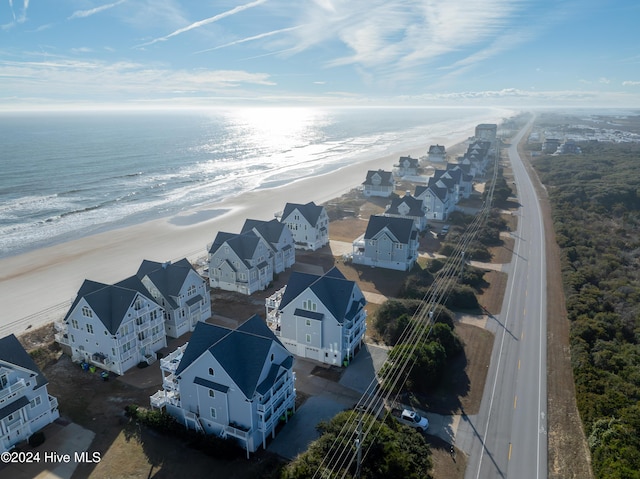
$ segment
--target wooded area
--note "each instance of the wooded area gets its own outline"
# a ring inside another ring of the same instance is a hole
[[[585,143],[580,145],[584,154],[575,156],[546,156],[536,160],[534,166],[547,189],[552,206],[557,240],[562,252],[562,266],[568,318],[571,322],[571,355],[576,385],[577,401],[591,451],[593,470],[598,478],[640,478],[640,293],[640,176],[637,172],[640,161],[640,145],[633,143],[616,144]]]

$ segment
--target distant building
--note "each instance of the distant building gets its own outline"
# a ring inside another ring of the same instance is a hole
[[[560,145],[561,141],[560,139],[556,138],[545,138],[545,140],[543,143],[542,148],[542,152],[546,154],[552,154],[556,152]]]
[[[492,143],[496,141],[497,137],[497,124],[478,124],[475,129],[475,138],[478,139],[488,141]]]
[[[392,217],[373,215],[369,220],[365,233],[353,242],[352,260],[354,264],[361,264],[370,266],[403,271],[407,271],[412,268],[418,257],[418,231],[413,220],[409,218]]]
[[[257,314],[234,330],[206,323],[198,323],[189,342],[159,361],[163,379],[163,388],[150,397],[151,407],[165,410],[179,422],[189,428],[237,441],[249,454],[266,445],[267,438],[276,436],[276,428],[282,419],[287,420],[289,413],[295,412],[295,374],[293,370],[293,357]]]
[[[398,177],[413,176],[417,176],[419,168],[419,159],[408,156],[403,156],[399,158],[398,164],[394,165],[394,175]]]
[[[312,201],[306,204],[287,203],[284,210],[280,221],[288,227],[294,237],[296,249],[310,250],[314,251],[321,248],[329,243],[329,220],[328,215],[324,207],[317,205]]]
[[[444,162],[446,157],[446,153],[445,146],[436,144],[429,147],[427,159],[431,162],[439,163]]]
[[[570,139],[567,139],[559,146],[556,152],[558,154],[581,154],[581,148],[576,144],[574,140]]]
[[[392,172],[388,172],[380,169],[381,170],[368,170],[366,179],[363,183],[363,194],[368,197],[375,196],[384,197],[388,197],[392,195],[395,189],[395,184]]]
[[[424,207],[422,200],[415,198],[407,192],[403,198],[395,198],[383,214],[384,216],[393,217],[408,218],[412,220],[419,231],[423,231],[427,225],[427,220]]]
[[[59,417],[58,403],[56,398],[48,394],[46,379],[31,357],[24,349],[16,337],[12,334],[0,339],[0,452],[7,452]]]

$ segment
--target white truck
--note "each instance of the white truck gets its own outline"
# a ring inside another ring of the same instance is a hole
[[[414,428],[420,432],[424,432],[428,429],[429,425],[428,420],[424,417],[420,416],[416,411],[409,409],[403,409],[402,411],[398,410],[394,411],[393,414],[400,423],[407,425]]]

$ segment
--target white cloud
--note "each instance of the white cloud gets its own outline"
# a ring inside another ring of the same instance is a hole
[[[640,85],[640,81],[623,81],[622,84],[624,86],[638,86]]]
[[[120,0],[113,3],[107,4],[87,10],[81,10],[75,11],[72,15],[68,17],[68,20],[79,18],[85,18],[96,14],[115,7],[125,2],[127,0]]]
[[[610,82],[610,80],[609,79],[605,77],[600,77],[598,81],[602,84],[609,84]]]
[[[296,26],[272,31],[248,37],[238,40],[214,47],[194,52],[194,54],[198,54],[216,50],[244,43],[261,39],[275,35],[280,34],[298,29],[303,27],[301,24],[300,26]]]
[[[158,42],[165,41],[173,37],[197,28],[207,25],[243,11],[257,6],[266,2],[268,0],[255,0],[255,1],[242,5],[236,7],[232,9],[200,21],[194,22],[187,26],[179,29],[163,37],[160,37],[137,46],[140,47],[148,46]]]

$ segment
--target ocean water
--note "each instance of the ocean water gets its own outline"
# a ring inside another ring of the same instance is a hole
[[[0,112],[0,257],[9,256],[94,233],[171,215],[254,189],[276,187],[307,176],[317,175],[342,166],[425,145],[437,138],[456,138],[471,134],[475,125],[484,122],[498,123],[513,112],[497,109],[366,108],[361,109],[282,108],[238,108],[213,110],[134,112]]]

